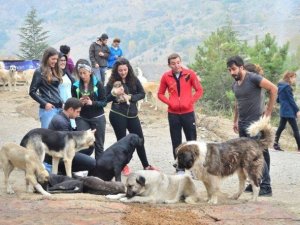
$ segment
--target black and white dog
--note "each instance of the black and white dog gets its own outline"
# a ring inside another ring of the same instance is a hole
[[[129,163],[135,150],[137,146],[143,146],[143,139],[136,134],[129,134],[111,146],[103,152],[101,156],[96,162],[96,168],[89,172],[89,176],[93,176],[98,177],[105,181],[110,181],[114,176],[116,181],[121,181],[121,172],[125,165]]]
[[[52,173],[57,174],[58,169],[58,165],[60,158],[64,158],[63,159],[65,166],[67,176],[72,177],[72,170],[71,172],[72,165],[72,161],[76,152],[94,145],[95,139],[94,134],[96,130],[79,131],[54,131],[49,129],[41,128],[35,128],[37,129],[30,130],[23,138],[20,145],[28,149],[33,149],[37,154],[42,163],[45,157],[45,153],[49,154],[52,158]]]

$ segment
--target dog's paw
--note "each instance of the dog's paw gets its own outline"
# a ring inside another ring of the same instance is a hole
[[[7,188],[7,194],[15,194],[14,190],[11,188]]]
[[[218,202],[217,198],[212,198],[208,200],[209,205],[210,204],[213,204],[214,205],[218,203]]]
[[[8,183],[6,190],[7,194],[15,194],[15,193],[11,185],[9,184]]]
[[[178,202],[177,200],[165,200],[164,203],[167,204],[174,204]]]
[[[41,194],[46,197],[53,196],[51,194],[45,191],[45,192]]]
[[[121,198],[125,197],[125,194],[117,194],[115,195],[106,195],[105,197],[108,199],[115,200],[119,200]]]
[[[120,198],[119,200],[124,203],[127,203],[131,201],[126,197],[122,197],[124,198]]]
[[[200,201],[200,199],[198,198],[187,197],[185,200],[186,203],[189,204],[198,204],[196,203]]]

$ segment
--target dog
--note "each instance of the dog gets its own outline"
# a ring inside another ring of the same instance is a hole
[[[182,200],[187,203],[192,204],[197,203],[200,199],[198,194],[197,189],[191,177],[187,174],[183,175],[167,175],[161,172],[155,171],[140,170],[130,174],[126,182],[126,194],[108,195],[107,198],[112,199],[116,199],[125,202],[152,203],[165,203],[169,204],[176,203]]]
[[[6,86],[8,86],[8,90],[11,90],[10,84],[9,79],[10,81],[10,77],[9,70],[4,69],[6,68],[1,68],[0,71],[0,81],[2,82],[3,90],[6,90]]]
[[[21,141],[20,145],[29,149],[33,149],[37,154],[41,162],[43,162],[45,157],[45,153],[49,154],[52,158],[52,173],[57,174],[58,170],[58,165],[60,158],[63,158],[67,176],[72,177],[71,171],[72,165],[72,161],[76,152],[94,145],[95,139],[94,134],[96,130],[79,131],[54,131],[49,129],[41,128],[37,128],[32,130],[31,130],[25,135]]]
[[[31,86],[30,85],[32,81],[33,75],[35,71],[35,69],[26,69],[28,70],[24,70],[22,76],[22,78],[25,82],[27,86]]]
[[[43,195],[47,196],[52,195],[44,190],[40,184],[41,183],[43,184],[48,182],[49,176],[47,171],[42,164],[34,151],[26,149],[14,143],[7,143],[2,146],[0,153],[0,160],[3,168],[4,176],[4,181],[7,194],[13,194],[14,191],[8,181],[10,173],[12,172],[14,168],[18,168],[25,171],[26,187],[27,192],[30,192],[29,185],[30,183],[37,191]]]
[[[125,165],[129,163],[135,150],[137,146],[142,146],[144,142],[142,138],[141,138],[136,134],[131,133],[124,137],[104,151],[99,159],[97,159],[95,169],[91,170],[88,175],[97,177],[105,181],[111,181],[114,176],[115,181],[121,181],[121,172]]]
[[[4,88],[2,89],[6,90],[6,86],[8,86],[8,90],[11,91],[12,91],[12,85],[14,85],[14,89],[16,92],[17,75],[16,67],[15,65],[11,65],[9,69],[10,70],[6,70],[5,68],[1,66],[0,73],[0,80],[2,81],[3,85]]]
[[[142,85],[147,82],[148,82],[147,78],[144,76],[143,72],[140,67],[135,67],[135,73],[137,77],[141,83]]]
[[[208,143],[193,141],[189,141],[180,145],[176,150],[177,154],[177,167],[186,169],[191,171],[194,177],[202,181],[206,188],[208,196],[208,202],[216,205],[218,201],[216,193],[218,192],[220,183],[221,180],[237,172],[239,181],[239,190],[230,198],[238,199],[243,192],[245,187],[245,183],[247,176],[253,188],[253,193],[252,200],[256,202],[258,194],[264,163],[263,152],[274,140],[273,135],[272,128],[267,117],[264,117],[250,125],[248,132],[251,138],[243,137],[234,139],[220,143]],[[259,134],[261,137],[254,137]]]
[[[122,81],[115,81],[113,85],[112,92],[112,93],[116,93],[116,90],[119,89],[121,93],[122,94],[117,95],[116,98],[117,102],[120,103],[126,102],[128,106],[130,103],[128,98],[126,94],[125,96],[124,88],[121,82]]]
[[[11,87],[14,86],[14,91],[16,91],[17,77],[17,69],[15,65],[11,65],[9,69],[9,87],[11,92]]]
[[[151,82],[146,82],[142,84],[145,92],[145,97],[144,102],[146,102],[150,101],[151,105],[150,107],[154,107],[154,110],[157,110],[158,108],[158,101],[157,94],[159,86],[159,84],[155,82],[151,81],[153,82],[149,81]],[[140,100],[139,103],[138,108],[140,111],[142,102]]]

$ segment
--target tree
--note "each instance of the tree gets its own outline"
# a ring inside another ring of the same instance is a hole
[[[254,46],[247,49],[247,51],[249,58],[248,60],[252,63],[259,64],[263,68],[265,77],[271,81],[276,84],[281,77],[281,75],[284,71],[285,67],[285,63],[287,59],[289,44],[288,42],[281,47],[277,44],[275,36],[271,36],[271,34],[267,33],[264,38],[260,41],[256,36],[256,40]]]
[[[19,35],[21,39],[20,46],[20,50],[21,54],[19,56],[20,58],[25,59],[39,59],[41,58],[44,51],[48,46],[46,40],[49,36],[47,35],[49,31],[44,31],[42,25],[43,20],[37,18],[37,12],[35,8],[32,8],[26,16],[24,25],[20,28],[20,33]]]
[[[202,45],[197,47],[197,52],[195,57],[195,61],[190,67],[197,72],[197,74],[201,77],[201,81],[204,88],[204,94],[202,102],[206,103],[205,107],[218,111],[222,110],[224,112],[233,107],[234,97],[231,92],[231,85],[233,81],[230,75],[228,74],[226,66],[226,60],[231,56],[239,54],[243,56],[244,49],[246,49],[247,43],[239,40],[237,33],[232,28],[231,23],[230,23],[214,32],[206,39]]]

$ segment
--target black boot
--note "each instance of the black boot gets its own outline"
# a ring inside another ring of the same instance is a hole
[[[261,187],[259,192],[259,196],[267,197],[271,197],[272,195],[272,188],[270,187]]]
[[[274,143],[273,148],[278,151],[283,151],[285,150],[281,149],[280,145],[278,143]]]

